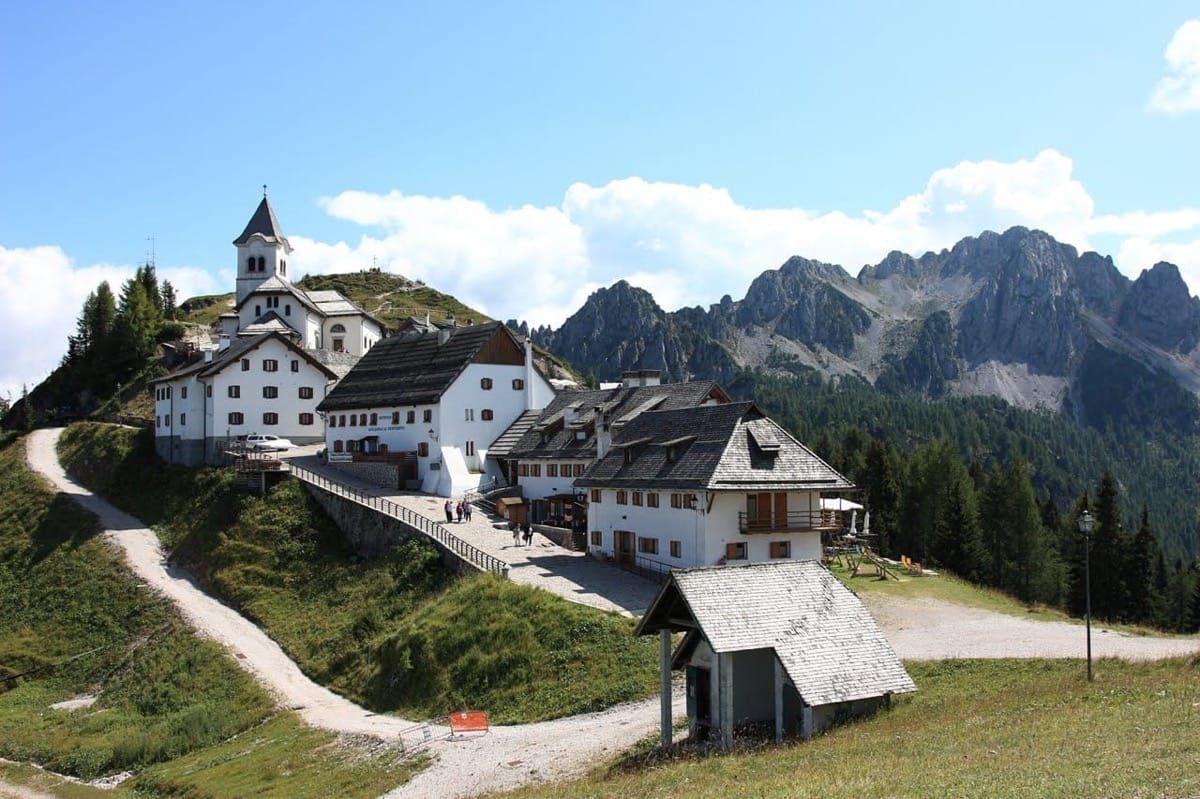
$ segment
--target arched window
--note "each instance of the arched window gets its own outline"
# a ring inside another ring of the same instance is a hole
[[[265,256],[258,256],[257,261],[258,267],[258,271],[263,272],[265,271]]]
[[[331,326],[330,330],[331,334],[343,334],[347,331],[343,324],[338,323]]]
[[[252,272],[256,271],[256,258],[252,256],[248,258],[247,267],[247,271]]]
[[[280,273],[286,275],[286,261],[281,261],[280,264]]]

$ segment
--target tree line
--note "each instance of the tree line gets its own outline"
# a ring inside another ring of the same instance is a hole
[[[1118,481],[1108,469],[1099,469],[1090,476],[1068,473],[1041,480],[1022,450],[1038,451],[1035,442],[1021,441],[1014,424],[991,425],[953,403],[942,409],[956,421],[938,430],[936,406],[948,402],[888,397],[868,402],[857,385],[848,394],[820,379],[801,380],[749,373],[730,383],[735,394],[750,396],[860,488],[880,553],[896,559],[903,555],[1031,603],[1045,603],[1081,616],[1084,611],[1085,541],[1076,521],[1086,508],[1096,520],[1091,536],[1092,610],[1097,618],[1146,624],[1172,630],[1200,630],[1200,584],[1193,555],[1186,555],[1181,546],[1168,556],[1152,526],[1153,516],[1144,501],[1136,518],[1127,518]],[[1078,460],[1067,446],[1052,454],[1060,463]],[[1076,489],[1064,500],[1053,492],[1062,482]],[[1041,446],[1061,445],[1069,436],[1048,436]],[[846,408],[872,411],[850,422]],[[1034,430],[1045,424],[1070,424],[1065,420],[1039,419]],[[924,403],[927,407],[915,410],[908,403]]]
[[[99,398],[111,396],[121,385],[126,385],[147,367],[148,361],[156,355],[158,343],[182,336],[184,327],[176,321],[178,314],[176,291],[169,281],[159,281],[153,264],[145,264],[121,285],[118,296],[106,280],[87,296],[78,315],[74,332],[68,336],[66,352],[57,369],[42,383],[13,404],[12,412],[4,417],[6,426],[31,426],[41,417],[62,411],[85,412],[97,406]]]

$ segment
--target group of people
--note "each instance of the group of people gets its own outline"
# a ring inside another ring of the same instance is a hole
[[[470,521],[472,517],[473,507],[471,503],[465,499],[461,499],[455,504],[451,499],[447,499],[444,505],[444,510],[447,523]]]
[[[520,524],[512,524],[513,542],[513,546],[521,546],[522,540],[525,546],[532,546],[533,532],[531,523],[525,522],[523,526]]]

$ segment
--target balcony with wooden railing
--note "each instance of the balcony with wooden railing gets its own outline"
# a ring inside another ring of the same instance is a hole
[[[842,512],[830,510],[805,510],[801,511],[771,512],[753,514],[739,511],[738,518],[739,533],[744,534],[763,534],[797,532],[830,531],[840,530],[843,525]]]

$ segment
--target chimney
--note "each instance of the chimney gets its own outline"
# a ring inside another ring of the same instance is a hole
[[[622,373],[622,387],[627,388],[651,386],[657,386],[661,384],[661,370],[643,369],[644,370],[628,371]]]
[[[604,458],[607,454],[611,447],[611,434],[607,418],[603,410],[602,406],[596,406],[594,410],[595,420],[595,431],[597,455],[597,460]]]
[[[453,331],[452,327],[443,327],[438,329],[437,333],[439,346],[445,345],[449,340]]]
[[[446,324],[452,327],[457,326],[457,323],[453,314],[454,313],[448,313],[446,316]]]
[[[226,350],[230,346],[231,342],[229,335],[225,334],[220,334],[218,341],[218,352]]]
[[[424,331],[427,332],[431,330],[432,328],[430,316],[430,313],[427,311],[425,315],[424,326]]]
[[[535,409],[534,390],[534,381],[536,376],[533,361],[533,347],[531,338],[527,336],[524,341],[525,347],[525,389],[526,393],[525,402],[525,406],[526,410]]]
[[[203,350],[203,361],[206,363],[211,363],[214,355],[214,351],[210,349]]]

